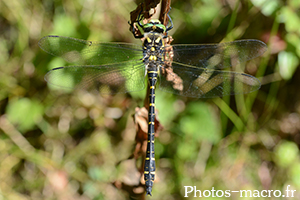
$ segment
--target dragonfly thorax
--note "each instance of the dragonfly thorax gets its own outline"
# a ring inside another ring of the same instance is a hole
[[[154,33],[150,33],[146,35],[143,45],[144,46],[143,53],[144,56],[143,61],[145,64],[146,68],[151,70],[155,70],[157,71],[159,66],[161,66],[163,62],[163,49],[164,47],[163,36],[162,34]]]

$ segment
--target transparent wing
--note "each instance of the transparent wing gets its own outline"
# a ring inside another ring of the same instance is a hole
[[[102,65],[106,64],[122,62],[130,60],[139,59],[143,58],[142,47],[137,45],[132,44],[120,43],[105,43],[95,42],[77,39],[68,37],[56,36],[44,36],[38,43],[41,49],[48,53],[52,55],[57,56],[64,58],[67,62],[82,65]]]
[[[45,75],[45,79],[48,83],[64,88],[77,88],[89,90],[94,90],[98,91],[103,94],[126,93],[124,92],[136,91],[144,89],[145,85],[145,71],[144,64],[140,61],[129,61],[116,64],[112,64],[99,66],[100,65],[76,66],[68,66],[56,68],[50,71]]]
[[[173,62],[171,67],[161,67],[160,76],[160,88],[161,90],[179,95],[197,98],[208,98],[219,97],[228,95],[243,94],[252,92],[260,88],[260,81],[256,78],[250,75],[244,73],[236,72],[215,70],[204,68],[199,68],[191,66],[184,65],[180,63]]]
[[[230,67],[247,61],[257,57],[263,54],[267,49],[266,44],[258,40],[254,40],[240,40],[226,43],[212,44],[205,44],[201,45],[197,44],[183,44],[168,46],[166,46],[165,51],[165,60],[172,61],[189,65],[195,66],[199,68],[217,69],[221,69]]]

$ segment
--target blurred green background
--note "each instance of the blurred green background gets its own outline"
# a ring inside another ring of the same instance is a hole
[[[269,49],[263,56],[247,63],[246,72],[256,76],[262,81],[262,88],[252,94],[213,99],[188,99],[157,91],[157,102],[158,116],[164,128],[158,135],[155,145],[156,151],[157,177],[153,189],[153,197],[144,197],[142,187],[118,189],[121,184],[136,185],[140,179],[134,160],[128,159],[135,149],[135,128],[132,116],[136,106],[143,106],[145,92],[104,96],[81,91],[66,92],[49,88],[43,78],[49,69],[67,64],[60,58],[56,58],[43,52],[37,44],[41,37],[52,34],[105,42],[114,41],[141,44],[139,40],[134,39],[129,29],[128,23],[130,12],[135,9],[138,2],[127,0],[66,0],[62,1],[14,0],[1,0],[0,5],[0,175],[0,199],[131,199],[162,199],[166,200],[195,199],[192,192],[186,199],[184,186],[194,186],[199,190],[243,190],[281,190],[283,195],[288,185],[294,190],[300,191],[300,162],[299,155],[300,133],[300,72],[299,68],[300,48],[300,0],[198,0],[172,1],[170,15],[175,26],[169,34],[173,36],[174,43],[214,43],[245,39],[258,39],[265,42]],[[260,197],[255,199],[300,199],[300,193],[296,192],[293,198]],[[223,197],[218,199],[240,199],[238,194],[233,194],[230,198]]]

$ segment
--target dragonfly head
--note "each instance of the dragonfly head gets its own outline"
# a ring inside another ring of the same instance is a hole
[[[148,22],[150,23],[145,24],[144,27],[144,32],[147,33],[151,32],[160,33],[162,34],[166,32],[166,28],[163,24],[162,25],[160,21],[156,19],[153,19]]]

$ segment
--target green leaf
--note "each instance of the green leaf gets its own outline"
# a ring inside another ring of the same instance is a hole
[[[27,131],[31,129],[35,126],[36,122],[37,124],[41,118],[44,111],[44,109],[42,105],[39,101],[32,99],[24,98],[20,98],[22,99],[15,99],[10,102],[7,108],[7,114],[8,118],[12,123],[17,124],[20,131]]]
[[[65,15],[61,14],[63,15],[56,15],[54,18],[54,28],[53,33],[56,35],[73,36],[77,36],[76,30],[75,26],[76,24],[75,20],[70,17],[70,16]]]
[[[299,60],[297,56],[294,53],[290,52],[283,51],[278,54],[278,58],[279,72],[283,79],[287,80],[291,79],[294,74],[296,70],[298,65],[299,65]]]
[[[297,187],[300,187],[300,164],[299,162],[294,164],[293,164],[289,173],[294,185]]]
[[[298,14],[297,16],[297,12],[291,8],[287,7],[283,7],[281,10],[280,18],[281,22],[285,23],[285,27],[288,33],[289,32],[299,32],[299,28],[300,20]]]
[[[275,157],[276,155],[275,161],[278,165],[283,167],[287,167],[294,163],[298,157],[299,150],[296,144],[292,142],[284,141],[278,145],[275,151]]]
[[[156,90],[157,95],[155,96],[156,100],[156,104],[155,104],[158,111],[158,118],[161,123],[165,126],[169,125],[177,115],[180,109],[181,108],[175,107],[179,105],[177,105],[176,97],[173,95],[165,92],[159,91],[161,90]]]
[[[252,3],[257,7],[261,8],[261,12],[266,16],[269,16],[273,14],[279,7],[279,1],[277,0],[271,0],[273,1],[267,0],[251,0]]]
[[[213,115],[213,111],[209,104],[208,104],[201,102],[191,102],[193,103],[189,103],[186,109],[186,115],[181,118],[179,122],[180,127],[181,131],[187,135],[191,135],[195,140],[199,141],[203,140],[207,140],[213,143],[215,143],[219,141],[221,137],[220,130],[220,124],[218,119]]]

